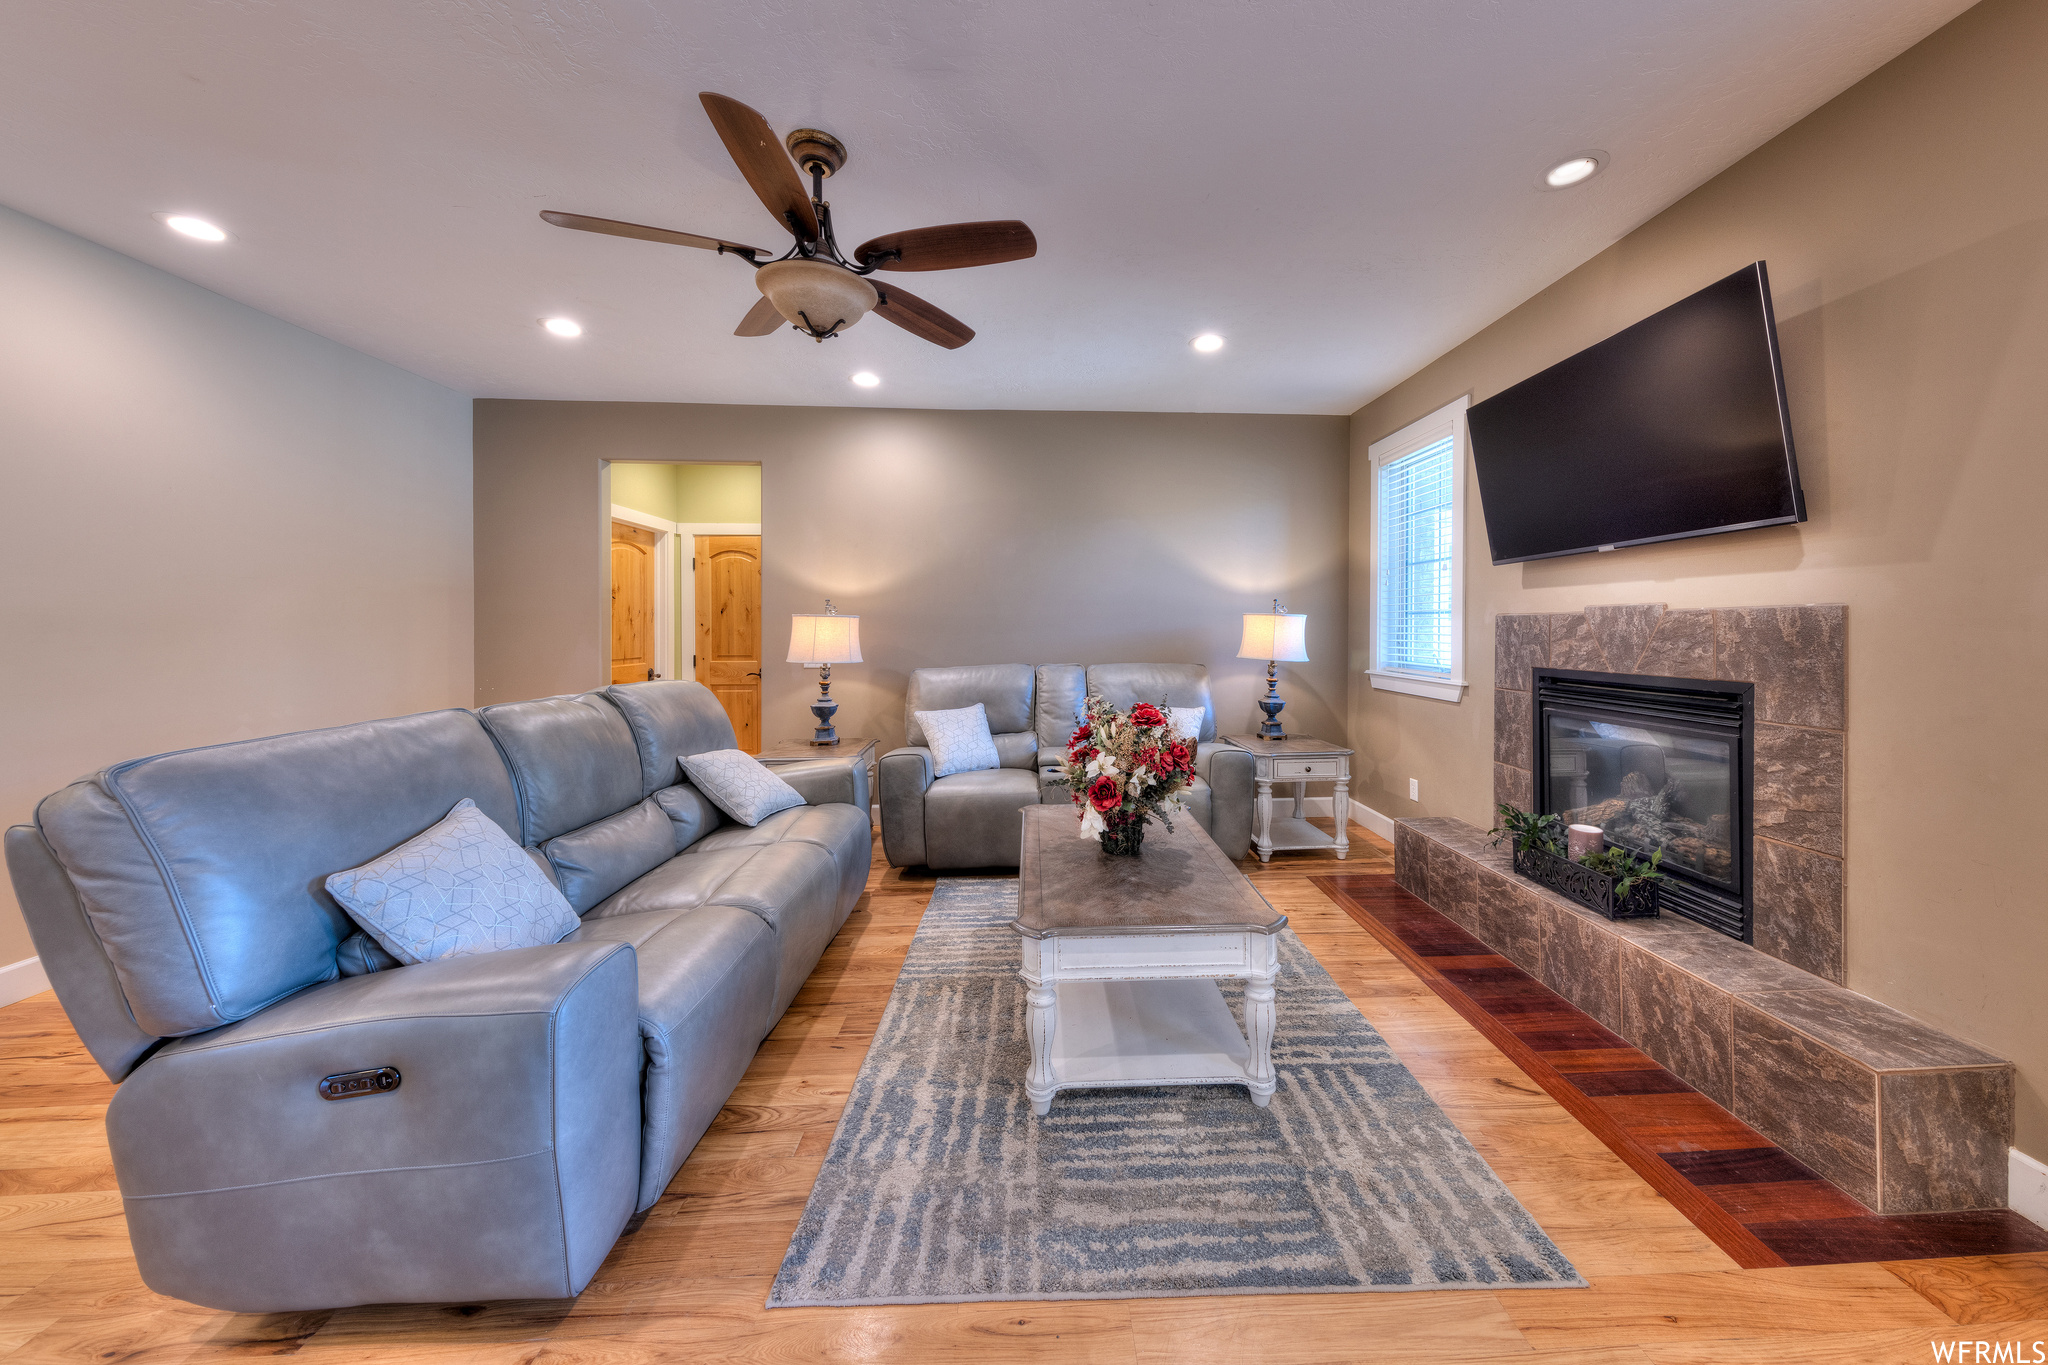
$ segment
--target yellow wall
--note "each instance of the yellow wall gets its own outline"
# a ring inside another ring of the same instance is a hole
[[[1988,0],[1356,414],[1352,422],[1353,681],[1349,712],[1362,801],[1389,815],[1444,814],[1490,824],[1493,617],[1606,603],[1663,602],[1682,607],[1841,601],[1848,605],[1847,944],[1849,985],[2014,1059],[2020,1065],[2019,1146],[2048,1157],[2048,1013],[2038,1002],[2048,923],[2038,863],[2048,727],[2039,691],[2048,660],[2048,173],[2048,7],[2035,0]],[[1362,687],[1367,641],[1368,444],[1466,392],[1479,401],[1760,257],[1769,262],[1798,454],[1812,519],[1806,524],[1497,568],[1490,564],[1476,484],[1467,483],[1467,699],[1452,705]],[[1422,802],[1406,801],[1408,778],[1421,778]]]
[[[611,466],[609,499],[611,503],[671,521],[677,520],[677,466],[665,463],[616,462]]]
[[[677,521],[698,523],[758,523],[761,519],[762,470],[758,464],[724,464],[685,463],[675,465]]]

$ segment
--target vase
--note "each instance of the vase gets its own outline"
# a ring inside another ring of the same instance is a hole
[[[1105,830],[1099,837],[1102,849],[1107,854],[1115,856],[1137,856],[1141,851],[1145,821],[1142,816],[1137,818],[1121,819],[1110,819]]]

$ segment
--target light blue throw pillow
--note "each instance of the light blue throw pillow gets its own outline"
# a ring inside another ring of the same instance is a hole
[[[736,749],[709,751],[680,758],[690,783],[735,821],[751,828],[778,811],[807,804],[803,796],[753,756]]]
[[[976,703],[969,707],[950,710],[918,711],[914,714],[933,756],[935,778],[963,772],[998,769],[1002,764],[992,735],[983,703]]]
[[[360,926],[401,963],[409,964],[557,942],[581,924],[567,900],[520,845],[466,797],[441,821],[372,862],[326,877],[325,887]]]

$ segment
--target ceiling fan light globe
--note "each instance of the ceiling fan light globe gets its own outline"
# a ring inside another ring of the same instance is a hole
[[[814,335],[843,331],[857,322],[878,303],[878,293],[868,281],[839,266],[824,261],[799,257],[764,265],[755,272],[755,280],[762,293],[788,322]]]

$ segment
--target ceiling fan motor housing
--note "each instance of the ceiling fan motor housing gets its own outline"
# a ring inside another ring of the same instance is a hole
[[[844,166],[848,158],[847,149],[841,141],[830,134],[815,129],[801,128],[788,133],[784,143],[795,162],[808,173],[815,169],[822,176],[829,177]]]
[[[840,266],[812,258],[797,257],[765,264],[754,273],[757,285],[778,312],[793,325],[821,340],[857,323],[880,300],[876,289],[865,279]]]

